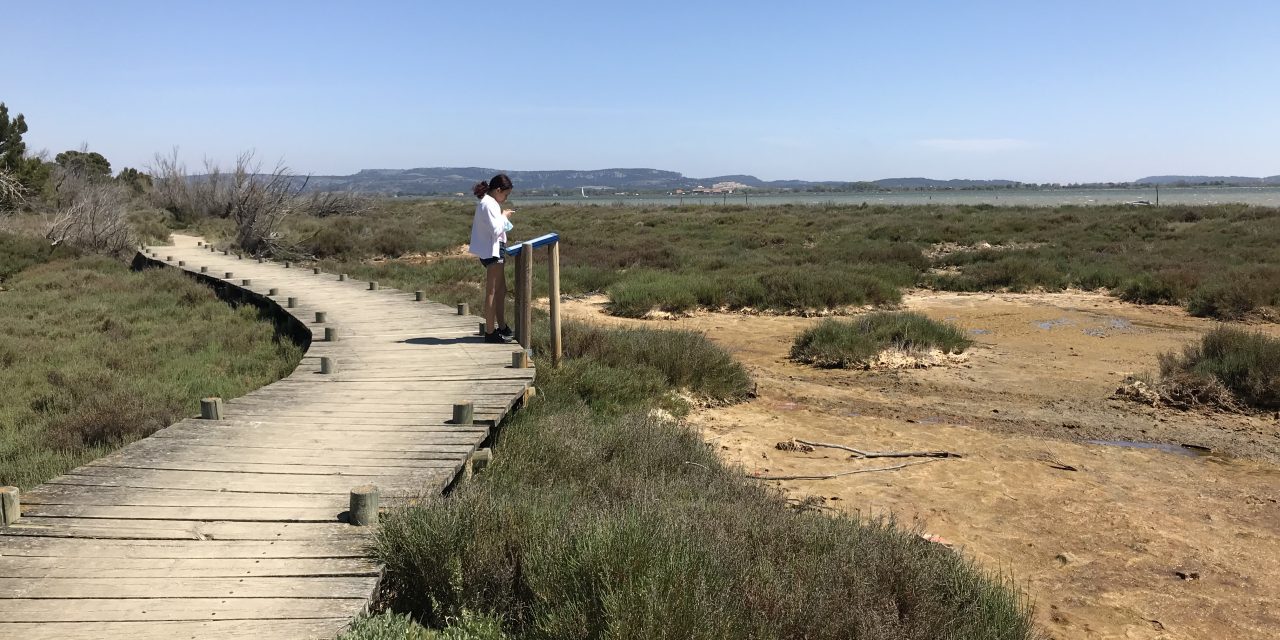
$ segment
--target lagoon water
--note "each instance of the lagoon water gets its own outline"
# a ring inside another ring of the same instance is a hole
[[[1015,206],[1044,206],[1117,204],[1141,200],[1157,202],[1156,189],[1076,189],[937,191],[933,192],[752,194],[742,192],[724,195],[651,196],[591,195],[585,198],[578,194],[559,196],[521,196],[518,188],[512,199],[513,204],[565,204],[614,206],[623,205],[652,206],[732,204],[754,206],[789,204],[816,205],[832,204],[843,205],[903,205],[948,204]],[[1182,188],[1160,188],[1158,198],[1161,205],[1187,204],[1204,205],[1231,203],[1280,207],[1280,187],[1186,187]]]

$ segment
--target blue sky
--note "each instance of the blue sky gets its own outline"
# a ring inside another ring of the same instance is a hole
[[[29,120],[28,146],[54,153],[86,144],[119,167],[144,165],[176,146],[189,167],[207,158],[224,164],[249,148],[270,165],[280,158],[301,173],[346,174],[365,168],[480,166],[514,170],[652,167],[699,177],[746,172],[765,179],[867,180],[890,177],[1001,178],[1046,182],[1129,180],[1152,174],[1280,175],[1280,2],[792,2],[526,2],[503,2],[5,2],[7,61],[0,71],[0,100]]]

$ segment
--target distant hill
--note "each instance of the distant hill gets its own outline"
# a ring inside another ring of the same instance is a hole
[[[1148,184],[1171,185],[1184,184],[1188,185],[1199,184],[1215,184],[1248,186],[1271,185],[1280,185],[1280,175],[1265,177],[1219,176],[1164,175],[1166,176],[1151,176],[1139,179],[1134,182]]]
[[[653,191],[689,190],[701,186],[707,187],[724,182],[734,182],[758,189],[926,189],[1001,188],[1021,183],[1005,180],[936,180],[924,178],[900,178],[863,182],[784,180],[764,181],[750,175],[726,175],[701,178],[688,177],[676,172],[643,168],[615,168],[602,170],[512,171],[506,172],[521,192],[547,192],[580,190]],[[308,189],[331,191],[345,190],[402,195],[422,195],[468,193],[473,185],[500,172],[496,169],[477,167],[440,167],[397,170],[393,169],[367,169],[349,176],[311,176]]]

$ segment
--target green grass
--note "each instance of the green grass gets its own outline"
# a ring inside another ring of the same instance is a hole
[[[353,625],[352,630],[340,636],[338,640],[507,640],[508,636],[502,632],[500,621],[490,617],[480,616],[465,612],[457,619],[450,620],[448,626],[441,630],[427,629],[417,624],[407,615],[390,612],[358,619]]]
[[[698,433],[652,412],[675,387],[710,402],[731,402],[748,394],[749,379],[726,355],[695,334],[573,326],[565,331],[568,360],[561,370],[540,369],[538,401],[514,416],[497,442],[495,461],[482,475],[435,503],[389,514],[376,541],[394,607],[434,627],[445,628],[469,614],[500,620],[510,638],[724,638],[1033,638],[1028,605],[1008,583],[977,570],[969,561],[886,521],[824,515],[791,507],[782,496],[722,464]]]
[[[608,291],[613,313],[639,318],[654,309],[680,313],[702,308],[798,312],[895,303],[904,289],[917,286],[963,291],[1054,291],[1069,287],[1107,289],[1132,302],[1186,305],[1195,314],[1224,319],[1237,318],[1280,303],[1280,209],[1239,205],[1145,208],[1111,206],[1050,208],[945,206],[602,207],[551,205],[522,207],[515,218],[514,240],[557,230],[562,234],[562,290],[568,294]],[[293,218],[285,230],[287,244],[351,271],[369,258],[451,250],[466,244],[474,204],[469,201],[401,200],[382,200],[371,213],[359,217]],[[935,258],[925,256],[934,244],[946,242],[972,247],[983,243],[1018,246],[1017,250],[966,250]],[[432,267],[420,266],[395,275],[408,280],[440,278]],[[545,272],[535,269],[535,289],[545,293]],[[372,274],[401,268],[385,265],[370,267]],[[456,288],[441,293],[456,297],[471,294]]]
[[[29,242],[0,234],[0,267],[5,271],[0,298],[0,419],[0,484],[30,487],[197,412],[199,398],[211,395],[234,397],[288,374],[300,359],[301,349],[287,338],[276,338],[272,324],[260,318],[257,310],[247,306],[232,308],[217,299],[212,290],[170,269],[133,272],[117,260],[93,256],[60,258],[65,248],[50,256],[46,242]]]
[[[932,320],[920,314],[905,312],[877,312],[845,320],[827,318],[797,336],[790,353],[792,359],[800,362],[835,368],[860,367],[880,353],[891,348],[906,351],[924,351],[938,349],[946,353],[960,353],[973,344],[959,328]]]
[[[1174,391],[1184,399],[1193,400],[1207,399],[1211,401],[1219,397],[1218,388],[1225,388],[1237,402],[1247,407],[1262,409],[1280,409],[1280,339],[1257,332],[1251,332],[1222,326],[1205,335],[1200,344],[1184,347],[1182,354],[1168,353],[1160,358],[1161,377],[1165,392]]]

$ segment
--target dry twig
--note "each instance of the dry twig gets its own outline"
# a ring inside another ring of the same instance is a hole
[[[832,474],[811,476],[798,475],[778,476],[748,476],[752,478],[762,480],[818,480],[829,479],[862,473],[897,470],[910,466],[924,464],[935,461],[935,459],[931,459],[905,463],[890,467],[862,469]]]
[[[884,452],[864,451],[843,445],[830,443],[810,442],[794,438],[795,443],[815,447],[834,448],[852,452],[860,458],[890,458],[913,457],[945,458],[954,457],[958,458],[963,456],[957,453],[946,451]]]

